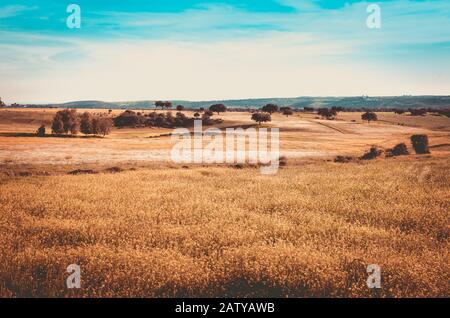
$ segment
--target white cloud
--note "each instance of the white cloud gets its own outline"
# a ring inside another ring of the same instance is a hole
[[[25,11],[38,9],[37,8],[36,6],[30,7],[31,6],[15,5],[8,5],[10,6],[0,7],[0,19],[5,18],[13,17],[19,15]]]

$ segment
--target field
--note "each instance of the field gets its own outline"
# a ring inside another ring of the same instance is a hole
[[[55,109],[0,109],[0,241],[0,297],[131,297],[216,296],[331,297],[449,297],[449,259],[450,155],[450,118],[430,115],[416,117],[380,112],[378,122],[362,123],[360,113],[340,113],[335,121],[318,119],[315,114],[297,113],[289,118],[276,113],[267,127],[280,127],[281,151],[288,163],[275,175],[263,176],[255,166],[213,165],[179,165],[171,162],[168,153],[173,144],[166,129],[115,129],[105,138],[39,138],[32,135],[41,123],[50,124]],[[431,154],[404,156],[346,163],[333,163],[335,155],[361,156],[372,144],[386,149],[400,142],[406,142],[411,150],[409,136],[422,132],[430,137]],[[252,125],[249,113],[228,112],[218,116],[224,120],[220,127]],[[373,290],[366,286],[367,264],[377,264],[381,268],[382,288]],[[80,264],[82,280],[80,289],[66,289],[67,268],[68,264]],[[95,174],[68,175],[74,169],[92,169]]]

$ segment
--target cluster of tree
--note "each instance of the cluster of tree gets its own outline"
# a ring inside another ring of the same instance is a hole
[[[153,104],[155,104],[155,108],[161,107],[161,109],[165,109],[163,108],[169,109],[173,107],[172,102],[166,101],[157,101]]]
[[[335,118],[337,114],[337,110],[332,108],[319,108],[317,111],[318,115],[319,115],[323,118],[325,118],[329,120],[335,119]]]
[[[112,127],[113,126],[112,119],[108,117],[94,116],[87,112],[83,113],[81,116],[77,114],[77,109],[66,109],[57,112],[53,119],[51,128],[53,134],[59,134],[66,133],[76,134],[80,131],[85,134],[92,134],[105,136],[105,135],[109,134]],[[38,130],[38,135],[45,135],[45,127],[41,126]]]
[[[5,104],[2,100],[0,96],[0,107],[4,107],[5,105]]]
[[[252,114],[251,119],[256,122],[260,125],[263,122],[270,122],[271,120],[271,115],[270,113],[262,112],[256,112]]]
[[[89,134],[100,135],[104,136],[110,133],[111,129],[113,126],[113,122],[110,117],[98,116],[94,116],[87,112],[82,114],[80,122],[80,131],[84,134]]]
[[[125,112],[114,118],[114,125],[117,127],[131,127],[135,128],[140,127],[161,127],[165,128],[188,127],[192,127],[194,124],[194,120],[201,118],[203,125],[210,125],[223,122],[219,119],[213,120],[211,118],[212,112],[206,110],[201,116],[198,112],[194,114],[194,117],[189,117],[179,111],[174,116],[171,112],[161,113],[154,112],[147,114],[143,114],[139,112],[135,112],[127,109]]]

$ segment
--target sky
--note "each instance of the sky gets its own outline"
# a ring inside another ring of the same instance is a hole
[[[450,0],[386,0],[377,2],[329,0],[248,0],[244,1],[154,0],[74,0],[70,1],[32,0],[0,0],[0,97],[7,103],[52,103],[82,100],[126,101],[163,99],[168,100],[208,100],[275,97],[326,96],[450,95]],[[81,28],[69,28],[66,22],[71,13],[66,12],[68,4],[78,4],[81,10]],[[376,3],[379,7],[381,15],[381,28],[368,28],[366,21],[373,12],[367,12],[368,5]]]

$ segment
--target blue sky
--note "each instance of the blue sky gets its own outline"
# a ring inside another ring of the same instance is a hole
[[[0,10],[0,95],[6,102],[55,102],[91,99],[111,100],[170,99],[202,100],[207,99],[296,96],[315,95],[323,96],[429,94],[450,94],[450,0],[389,0],[373,2],[356,1],[284,0],[223,1],[171,0],[75,0],[71,1],[1,0]],[[370,29],[366,27],[367,5],[376,3],[381,7],[382,29]],[[66,25],[66,6],[76,2],[81,8],[81,29],[69,29]]]

